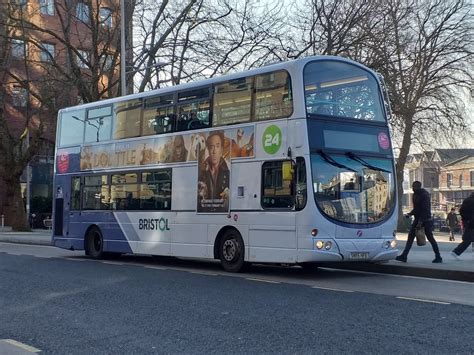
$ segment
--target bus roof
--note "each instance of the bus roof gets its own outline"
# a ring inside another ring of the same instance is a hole
[[[96,101],[60,109],[58,113],[108,105],[119,102],[130,100],[155,96],[177,91],[185,90],[204,86],[237,79],[244,77],[251,76],[281,70],[287,70],[291,72],[294,67],[304,67],[308,62],[322,60],[330,60],[347,62],[361,67],[372,72],[371,70],[360,63],[347,58],[336,56],[318,55],[320,56],[312,56],[286,61],[279,62],[252,69],[214,77],[157,89],[144,92],[136,93],[124,96],[120,96],[104,100]]]

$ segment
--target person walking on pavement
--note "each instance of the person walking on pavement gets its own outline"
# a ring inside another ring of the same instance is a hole
[[[459,257],[468,247],[474,240],[474,193],[470,193],[472,194],[464,200],[462,204],[460,209],[460,213],[462,220],[464,228],[463,227],[462,241],[450,254],[457,259],[459,259]]]
[[[442,257],[441,257],[438,245],[433,235],[433,228],[434,224],[431,215],[431,208],[430,195],[426,190],[422,188],[422,184],[418,181],[414,181],[412,185],[413,193],[413,210],[404,216],[407,217],[414,216],[414,220],[411,226],[406,243],[405,248],[401,255],[397,256],[395,260],[403,262],[407,262],[407,257],[415,238],[417,228],[423,227],[426,236],[432,247],[435,254],[435,259],[431,262],[436,263],[442,263]]]
[[[450,234],[449,241],[455,241],[454,233],[454,229],[457,225],[458,224],[458,220],[455,211],[455,209],[454,206],[448,214],[446,219],[446,223],[449,229]]]

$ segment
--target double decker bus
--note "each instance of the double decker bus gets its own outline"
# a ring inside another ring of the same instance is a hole
[[[339,57],[316,56],[270,65],[256,69],[201,81],[77,106],[61,110],[58,119],[55,163],[53,241],[55,246],[72,250],[84,250],[89,257],[100,258],[110,253],[123,254],[130,253],[211,259],[219,259],[225,271],[238,272],[251,263],[278,263],[311,266],[329,262],[365,261],[381,263],[397,256],[395,232],[397,203],[393,155],[387,120],[388,102],[382,81],[373,71],[356,62]]]

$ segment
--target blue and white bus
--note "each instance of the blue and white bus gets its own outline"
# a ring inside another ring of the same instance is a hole
[[[55,246],[73,250],[84,250],[89,257],[100,258],[109,253],[131,253],[212,259],[219,259],[224,269],[233,272],[241,271],[251,263],[278,263],[311,266],[331,262],[363,261],[381,262],[393,259],[397,254],[395,233],[397,213],[396,186],[393,155],[387,120],[388,104],[381,80],[374,72],[360,64],[340,57],[316,56],[271,65],[256,69],[201,81],[67,108],[59,112],[56,147],[53,241]]]

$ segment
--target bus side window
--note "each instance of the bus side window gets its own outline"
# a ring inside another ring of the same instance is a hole
[[[143,115],[141,133],[142,136],[173,132],[176,116],[174,110],[174,99],[173,95],[165,95],[163,96],[157,96],[146,99],[143,110]]]
[[[72,177],[71,182],[71,195],[70,210],[79,210],[80,208],[80,187],[81,189],[80,182],[80,177]]]
[[[210,127],[210,87],[201,88],[178,93],[178,109],[177,130],[180,131],[190,130]]]
[[[264,209],[268,208],[271,209],[275,208],[282,209],[292,209],[295,203],[294,188],[294,172],[292,168],[292,162],[287,160],[282,161],[277,161],[265,162],[262,166],[262,185],[263,187],[261,204]]]
[[[301,210],[305,207],[307,199],[307,189],[306,170],[305,161],[303,157],[296,157],[296,185],[295,208],[297,210]]]

